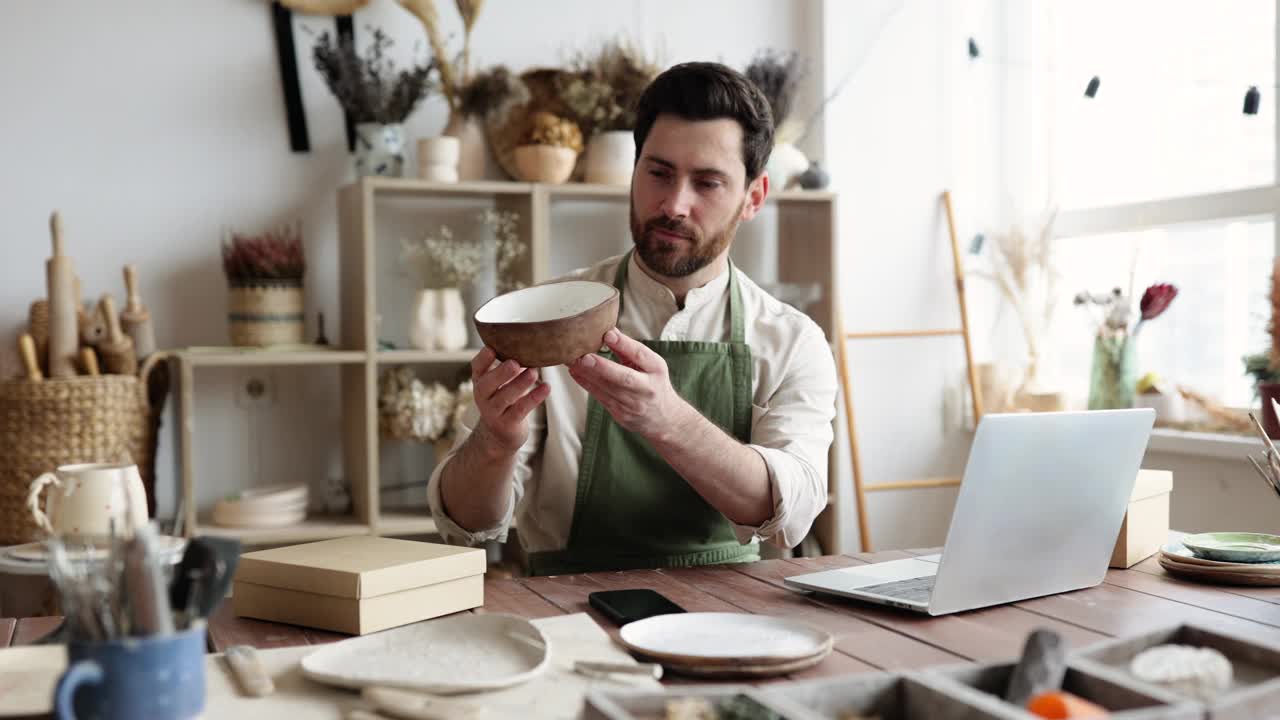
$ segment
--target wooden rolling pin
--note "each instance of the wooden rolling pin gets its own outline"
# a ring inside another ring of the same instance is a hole
[[[23,333],[19,338],[19,349],[22,362],[28,379],[34,382],[39,382],[43,380],[43,377],[36,354],[36,345],[30,333]]]
[[[28,324],[28,331],[33,338],[38,365],[44,370],[47,370],[47,357],[49,334],[49,309],[47,300],[40,299],[32,302],[29,307]]]
[[[89,376],[100,376],[100,370],[96,352],[93,347],[81,347],[81,364],[85,374]]]
[[[75,366],[79,343],[75,289],[76,278],[72,261],[64,252],[62,221],[56,210],[50,218],[52,241],[52,257],[46,262],[46,272],[49,316],[48,364],[50,377],[58,378],[74,376],[77,371]]]
[[[143,304],[137,289],[136,270],[135,265],[127,264],[123,269],[128,298],[125,309],[121,312],[120,319],[124,329],[133,342],[136,356],[139,361],[143,360],[155,350],[154,332],[149,311]]]
[[[102,364],[106,372],[127,375],[135,375],[138,368],[137,359],[132,341],[122,330],[112,297],[108,294],[103,296],[100,301],[99,312],[107,319],[108,329],[108,336],[97,348],[102,358]]]

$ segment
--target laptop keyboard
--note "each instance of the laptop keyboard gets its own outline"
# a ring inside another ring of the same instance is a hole
[[[861,593],[871,593],[891,598],[915,602],[928,602],[934,586],[936,575],[914,578],[858,588],[857,591]]]

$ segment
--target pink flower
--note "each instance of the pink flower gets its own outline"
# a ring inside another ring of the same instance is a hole
[[[1179,292],[1176,287],[1167,283],[1157,283],[1147,288],[1140,302],[1141,317],[1143,321],[1154,319],[1159,316],[1166,310]]]

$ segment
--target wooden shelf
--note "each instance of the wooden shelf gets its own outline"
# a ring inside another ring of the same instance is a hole
[[[380,511],[381,443],[378,431],[378,371],[395,364],[416,365],[422,374],[443,378],[466,366],[478,351],[378,350],[379,288],[386,263],[379,263],[380,253],[387,252],[385,238],[378,238],[377,216],[393,204],[478,202],[518,213],[517,237],[529,250],[511,269],[514,280],[530,285],[550,280],[557,240],[552,224],[572,218],[568,204],[577,201],[602,203],[600,209],[624,220],[630,187],[579,183],[553,185],[497,181],[439,183],[407,178],[366,177],[338,189],[338,342],[341,350],[311,345],[266,350],[223,347],[179,349],[176,353],[177,376],[178,444],[185,526],[193,532],[240,538],[247,545],[285,544],[358,534],[422,535],[438,531],[425,507]],[[222,528],[198,523],[194,464],[196,375],[199,368],[238,366],[311,366],[336,368],[343,476],[349,483],[353,507],[349,517],[313,517],[295,527],[267,529]],[[836,221],[836,194],[823,191],[788,190],[769,194],[778,237],[787,239],[777,257],[777,283],[818,284],[823,297],[807,313],[832,338],[838,304]],[[838,513],[827,511],[816,520],[814,530],[829,553],[840,553]],[[829,472],[829,507],[844,490],[835,483],[839,475]]]
[[[358,182],[378,197],[413,196],[447,196],[480,198],[498,195],[532,195],[534,185],[527,183],[499,181],[472,181],[453,183],[431,182],[408,178],[376,177],[365,177]]]
[[[326,350],[321,346],[308,346],[297,349],[250,348],[204,346],[184,348],[174,351],[180,360],[193,366],[210,367],[322,365],[356,364],[365,362],[365,353],[361,351],[336,349]]]
[[[536,189],[543,189],[551,200],[624,200],[630,197],[630,188],[626,186],[580,183],[542,184],[507,181],[470,181],[455,183],[430,182],[409,178],[369,177],[360,179],[359,184],[370,191],[375,197],[450,196],[462,198],[484,198],[496,196],[532,195]],[[786,203],[797,202],[832,202],[836,194],[830,191],[784,190],[771,192],[767,200]]]
[[[350,516],[337,516],[315,515],[309,517],[299,524],[275,528],[254,528],[224,527],[215,525],[207,518],[202,519],[195,534],[238,539],[245,545],[266,545],[300,543],[353,535],[370,534],[370,526]]]
[[[380,513],[376,527],[376,535],[412,535],[433,534],[437,532],[437,527],[428,510],[424,506],[421,510],[413,509],[400,509],[384,510]]]
[[[378,351],[375,355],[375,361],[380,364],[402,363],[411,364],[422,364],[433,363],[446,364],[469,363],[479,351],[479,349],[466,349],[457,351],[391,350]]]

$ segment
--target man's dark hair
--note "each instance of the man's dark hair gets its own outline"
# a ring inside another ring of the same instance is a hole
[[[637,160],[655,121],[660,114],[669,113],[690,121],[710,120],[724,118],[734,119],[743,130],[742,154],[747,183],[761,175],[773,147],[774,123],[768,102],[762,92],[742,74],[722,64],[707,62],[690,62],[673,66],[660,74],[644,91],[637,104],[637,118],[634,134]]]

